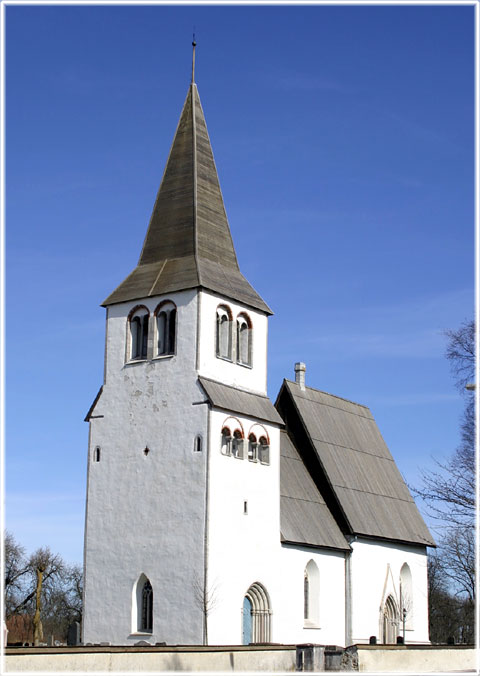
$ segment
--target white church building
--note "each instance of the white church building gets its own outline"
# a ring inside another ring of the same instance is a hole
[[[400,635],[408,643],[428,643],[427,547],[435,544],[367,407],[306,386],[304,364],[295,364],[295,381],[285,380],[274,405],[267,396],[267,325],[271,310],[240,272],[228,224],[210,142],[196,84],[192,81],[182,110],[137,266],[103,303],[106,309],[104,382],[86,417],[90,424],[84,565],[85,571],[83,642],[132,645],[138,642],[180,644],[305,643],[347,645],[367,642],[374,635],[379,643],[395,643]]]

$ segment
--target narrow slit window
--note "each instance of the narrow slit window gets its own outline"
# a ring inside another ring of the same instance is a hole
[[[140,630],[142,631],[151,633],[153,626],[153,592],[151,583],[147,580],[144,584],[142,591],[142,602],[141,623]]]
[[[100,447],[97,446],[94,450],[94,462],[100,462],[100,457],[101,451]]]
[[[195,438],[194,443],[194,452],[201,453],[202,451],[202,439],[201,435],[197,435]]]

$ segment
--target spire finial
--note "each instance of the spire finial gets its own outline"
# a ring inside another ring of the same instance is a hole
[[[193,49],[192,58],[192,77],[191,81],[193,85],[194,82],[195,62],[195,49],[196,45],[195,36],[195,32],[193,32],[193,36],[192,45]]]

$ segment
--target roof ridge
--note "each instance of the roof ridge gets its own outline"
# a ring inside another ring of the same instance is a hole
[[[367,405],[344,398],[346,397],[341,397],[337,395],[305,385],[305,390],[301,390],[301,392],[308,390],[312,390],[312,391],[327,395],[354,405],[359,406],[366,409],[371,413],[370,409]],[[297,385],[295,381],[285,378],[285,382],[290,384]]]

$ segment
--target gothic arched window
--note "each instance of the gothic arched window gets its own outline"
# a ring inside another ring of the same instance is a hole
[[[232,329],[232,314],[230,308],[224,305],[222,305],[217,308],[216,317],[216,354],[219,358],[231,360],[232,358],[232,339],[231,335]]]
[[[130,345],[129,352],[130,350],[129,359],[132,360],[141,360],[147,358],[149,318],[149,312],[147,308],[143,306],[137,306],[132,312],[129,317]]]
[[[318,627],[319,623],[319,572],[318,567],[314,561],[310,560],[304,570],[304,585],[303,589],[304,595],[304,622],[306,627]]]
[[[163,301],[157,308],[155,312],[156,318],[156,347],[155,356],[170,355],[175,354],[176,342],[176,322],[177,310],[175,304],[171,301]]]
[[[237,363],[247,366],[252,366],[252,325],[250,319],[246,313],[240,313],[237,318],[237,340],[236,359]]]
[[[151,633],[153,626],[153,592],[151,584],[149,580],[146,580],[143,586],[142,593],[141,622],[140,631],[142,631]]]

